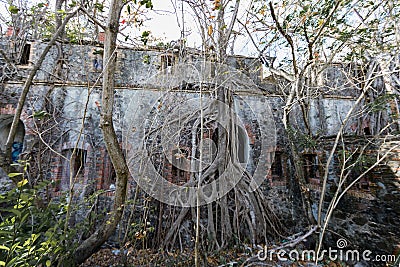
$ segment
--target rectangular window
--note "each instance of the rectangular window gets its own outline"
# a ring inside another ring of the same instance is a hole
[[[103,55],[104,51],[101,49],[92,49],[92,53],[90,56],[90,57],[92,61],[92,71],[95,72],[101,72],[103,69]]]
[[[267,162],[273,160],[270,167],[267,177],[269,180],[271,186],[287,186],[287,182],[285,170],[285,166],[284,156],[282,152],[280,151],[273,151],[269,153],[269,158],[268,156]]]
[[[175,57],[171,54],[167,54],[169,55],[161,55],[161,70],[165,71],[167,73],[172,73],[172,68],[175,62]]]
[[[274,160],[271,166],[271,171],[272,179],[273,181],[280,180],[283,178],[282,159],[282,154],[279,152],[275,152]]]
[[[19,64],[24,65],[30,64],[29,63],[30,56],[31,44],[25,44],[21,52],[21,54]]]
[[[105,153],[106,154],[103,158],[103,172],[102,179],[101,183],[100,188],[105,189],[115,189],[116,178],[116,174],[114,169],[110,158],[106,151]]]
[[[86,151],[82,149],[76,149],[73,155],[74,148],[69,149],[63,150],[62,154],[64,155],[65,159],[63,162],[62,168],[60,190],[64,191],[69,189],[71,174],[73,179],[77,182],[82,182],[85,174]],[[71,162],[71,167],[70,165]]]
[[[85,167],[86,155],[86,151],[82,149],[76,149],[75,153],[76,154],[72,155],[71,161],[73,165],[73,177],[79,176],[82,177],[84,176]]]

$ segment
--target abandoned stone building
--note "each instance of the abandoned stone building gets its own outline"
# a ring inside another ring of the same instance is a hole
[[[13,162],[22,159],[30,161],[30,168],[37,176],[31,177],[32,181],[43,179],[52,180],[51,196],[59,196],[68,189],[72,170],[77,190],[81,195],[101,188],[112,199],[115,177],[111,162],[106,152],[99,126],[101,109],[101,76],[103,64],[101,45],[66,44],[52,48],[35,78],[24,107],[13,148]],[[284,100],[283,92],[278,87],[278,83],[258,59],[239,56],[230,56],[226,63],[232,68],[240,70],[246,77],[246,82],[233,89],[237,114],[244,125],[238,132],[239,161],[248,163],[247,167],[250,172],[255,171],[256,165],[264,180],[262,185],[277,210],[290,213],[290,203],[282,204],[286,201],[293,168],[288,155],[287,134],[282,123]],[[200,96],[195,84],[186,80],[190,73],[177,81],[172,78],[185,71],[182,67],[174,68],[179,62],[178,53],[172,49],[145,49],[118,48],[117,61],[114,122],[121,144],[129,159],[136,159],[135,149],[139,147],[140,139],[135,134],[154,122],[153,128],[162,125],[163,121],[157,117],[157,111],[182,105]],[[354,246],[376,249],[375,253],[393,254],[400,245],[400,208],[400,148],[395,148],[387,159],[370,171],[349,190],[332,218],[332,231],[350,240]],[[300,189],[317,199],[322,183],[324,168],[341,123],[355,103],[360,93],[348,75],[356,72],[341,64],[327,65],[316,78],[320,87],[324,89],[310,101],[308,116],[312,134],[318,137],[315,145],[306,145],[312,141],[304,139],[304,147],[300,154],[307,187]],[[46,44],[42,42],[28,42],[23,45],[17,71],[12,75],[6,75],[11,66],[2,69],[2,79],[0,97],[0,124],[1,148],[5,143],[24,79]],[[373,121],[367,116],[353,116],[343,131],[348,138],[339,147],[329,168],[328,180],[332,190],[339,177],[342,163],[339,154],[346,148],[349,153],[360,153],[359,148],[373,139],[379,139]],[[165,156],[153,159],[163,165],[157,170],[168,181],[181,185],[187,181],[189,172],[176,167],[176,162],[191,155],[190,145],[183,144],[179,149],[172,147],[164,150]],[[275,125],[276,140],[267,148],[276,154],[270,170],[268,164],[259,160],[262,138],[261,128],[268,115]],[[364,152],[365,158],[377,156],[399,144],[395,135],[386,135],[378,143],[367,147]],[[201,55],[194,52],[185,56],[185,64],[201,65]],[[304,128],[299,109],[294,107],[291,115],[299,128]],[[350,175],[357,177],[369,164],[367,159],[359,164]],[[211,138],[215,133],[215,126],[205,124],[203,136]],[[390,120],[387,109],[380,112],[380,120]],[[11,43],[2,42],[3,48],[9,52]],[[198,72],[207,70],[195,67]],[[232,80],[239,79],[236,73]]]

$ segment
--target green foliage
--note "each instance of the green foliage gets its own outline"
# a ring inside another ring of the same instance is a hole
[[[142,41],[144,45],[146,45],[149,39],[150,33],[150,31],[143,31],[141,37],[141,41]]]
[[[96,49],[93,51],[93,55],[103,55],[104,54],[104,50],[102,49]]]
[[[289,125],[288,132],[288,137],[295,141],[295,143],[298,149],[315,149],[317,145],[317,141],[314,137],[307,134],[300,132],[302,131],[297,130],[290,126]]]
[[[74,1],[70,1],[72,2],[67,5],[72,8],[76,6],[77,6],[77,1],[73,0]]]
[[[392,51],[399,45],[396,39],[396,26],[399,22],[400,17],[398,1],[389,0],[377,1],[357,1],[353,0],[335,1],[331,0],[321,1],[308,0],[294,1],[271,1],[280,26],[294,42],[294,54],[298,63],[308,65],[307,59],[312,60],[318,59],[337,61],[360,61],[368,55],[373,57],[380,54]],[[262,39],[263,44],[288,47],[289,42],[278,30],[277,23],[268,16],[270,10],[265,1],[257,0],[253,4],[254,22],[254,30],[260,27],[258,22],[262,22],[262,27],[268,29]],[[293,61],[286,60],[279,61],[289,70]],[[275,38],[277,33],[279,37]]]
[[[55,14],[48,8],[48,4],[44,3],[39,3],[35,5],[32,5],[28,11],[27,11],[25,16],[29,19],[31,19],[31,23],[32,27],[30,30],[33,34],[35,31],[38,36],[36,37],[47,38],[51,38],[52,34],[56,28],[54,23],[55,19]]]
[[[47,252],[45,246],[41,242],[42,234],[39,229],[45,228],[46,221],[40,221],[36,215],[41,214],[35,211],[34,199],[37,193],[37,189],[32,190],[27,187],[27,180],[24,179],[19,182],[17,187],[6,194],[0,196],[0,200],[2,220],[0,224],[0,242],[2,245],[0,248],[0,266],[33,266],[46,262],[50,258],[46,256]],[[10,206],[8,203],[12,203]]]
[[[0,211],[1,215],[0,226],[0,266],[51,266],[53,262],[57,260],[57,255],[62,253],[65,249],[62,242],[65,238],[62,234],[61,227],[59,218],[64,214],[63,205],[52,203],[44,204],[41,197],[43,192],[49,184],[49,182],[42,182],[32,188],[22,173],[10,173],[9,177],[16,177],[21,176],[21,180],[17,184],[15,188],[1,195],[0,196]],[[27,170],[27,164],[23,169]]]
[[[138,4],[143,5],[147,8],[148,8],[152,9],[153,7],[153,5],[152,0],[142,0],[138,2],[140,3]],[[133,0],[134,4],[137,4],[138,1],[137,0]]]
[[[144,55],[143,59],[143,63],[148,64],[150,64],[150,56],[148,55]]]
[[[34,118],[39,119],[39,120],[44,118],[50,115],[45,111],[43,110],[39,111],[36,111],[33,115]]]
[[[66,34],[67,38],[71,43],[75,44],[79,44],[84,37],[85,33],[85,28],[84,28],[78,23],[71,23],[66,26]]]
[[[377,112],[381,111],[386,110],[388,109],[388,105],[390,101],[395,99],[397,97],[393,94],[384,94],[386,95],[382,95],[374,99],[374,101],[370,103],[366,106],[369,111],[372,112]]]
[[[20,11],[18,7],[13,5],[10,5],[9,8],[8,8],[11,14],[18,14],[19,10]]]
[[[358,153],[353,151],[345,150],[338,150],[338,159],[342,167],[344,163],[344,159],[347,159],[345,167],[346,169],[348,168],[355,173],[360,174],[365,171],[376,162],[376,158],[372,155],[369,155],[365,153]]]
[[[104,5],[101,3],[96,3],[95,2],[94,7],[101,12],[104,12]]]

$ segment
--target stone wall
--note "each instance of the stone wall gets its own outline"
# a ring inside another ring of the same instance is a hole
[[[76,181],[80,194],[90,193],[97,189],[112,190],[115,177],[102,138],[99,126],[101,109],[101,81],[100,76],[102,69],[102,46],[73,45],[65,44],[61,58],[63,64],[62,77],[54,77],[54,68],[59,55],[56,47],[52,48],[36,77],[28,96],[21,120],[25,128],[24,147],[23,155],[27,158],[37,153],[39,144],[38,130],[45,130],[43,125],[57,128],[46,137],[54,152],[42,146],[40,151],[45,151],[50,159],[46,173],[39,174],[54,181],[54,194],[59,194],[68,187],[70,176],[69,160],[77,170]],[[372,246],[379,248],[377,252],[391,253],[399,243],[399,195],[399,150],[394,150],[391,160],[384,162],[372,171],[368,179],[358,185],[344,197],[334,214],[331,225],[331,230],[353,242],[355,246],[366,248]],[[173,51],[164,51],[154,50],[144,51],[122,48],[116,51],[118,64],[116,76],[114,125],[122,147],[127,151],[133,151],[141,140],[127,140],[129,131],[140,131],[149,117],[148,108],[160,106],[159,98],[166,94],[162,84],[158,84],[150,78],[161,72],[166,76],[174,74],[174,68],[177,58]],[[326,68],[319,77],[322,93],[310,102],[309,114],[312,132],[328,138],[320,140],[318,149],[303,150],[303,164],[307,175],[308,188],[317,201],[326,160],[333,141],[328,137],[335,135],[341,122],[355,102],[358,91],[348,80],[348,73],[343,66],[333,65]],[[293,199],[290,198],[288,189],[292,181],[286,134],[282,123],[284,100],[274,81],[263,81],[261,66],[257,59],[238,57],[229,57],[228,62],[230,66],[238,68],[251,78],[256,87],[251,91],[237,91],[237,97],[248,103],[253,103],[256,108],[269,104],[276,128],[276,159],[270,171],[266,162],[258,162],[265,173],[265,183],[263,187],[279,213],[286,218],[292,219]],[[21,78],[4,82],[0,94],[0,115],[14,115],[17,101],[23,84],[24,78],[33,65],[21,66]],[[263,127],[255,122],[252,114],[246,109],[242,109],[237,113],[243,119],[248,140],[249,170],[253,169],[260,153],[260,138],[257,127]],[[362,135],[369,122],[352,118],[345,129],[344,135]],[[171,99],[198,97],[198,92],[176,88],[171,94]],[[333,189],[338,177],[337,171],[340,164],[336,156],[329,172],[330,185]],[[35,63],[46,43],[31,43],[31,61]],[[294,106],[290,116],[300,130],[306,128],[300,118],[300,107]],[[354,150],[369,138],[346,145],[350,152]],[[194,54],[189,57],[188,61],[194,64],[200,59],[199,55]],[[173,180],[171,173],[172,167],[168,165],[165,169],[169,180]],[[78,149],[79,159],[70,157],[74,148]],[[369,152],[373,155],[380,151],[381,147],[372,147]],[[40,118],[35,115],[44,110],[50,115]],[[329,234],[329,240],[337,240],[336,236]]]

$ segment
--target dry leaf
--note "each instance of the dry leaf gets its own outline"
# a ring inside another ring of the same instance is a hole
[[[213,32],[213,28],[212,25],[209,25],[208,28],[208,35],[211,36]]]

